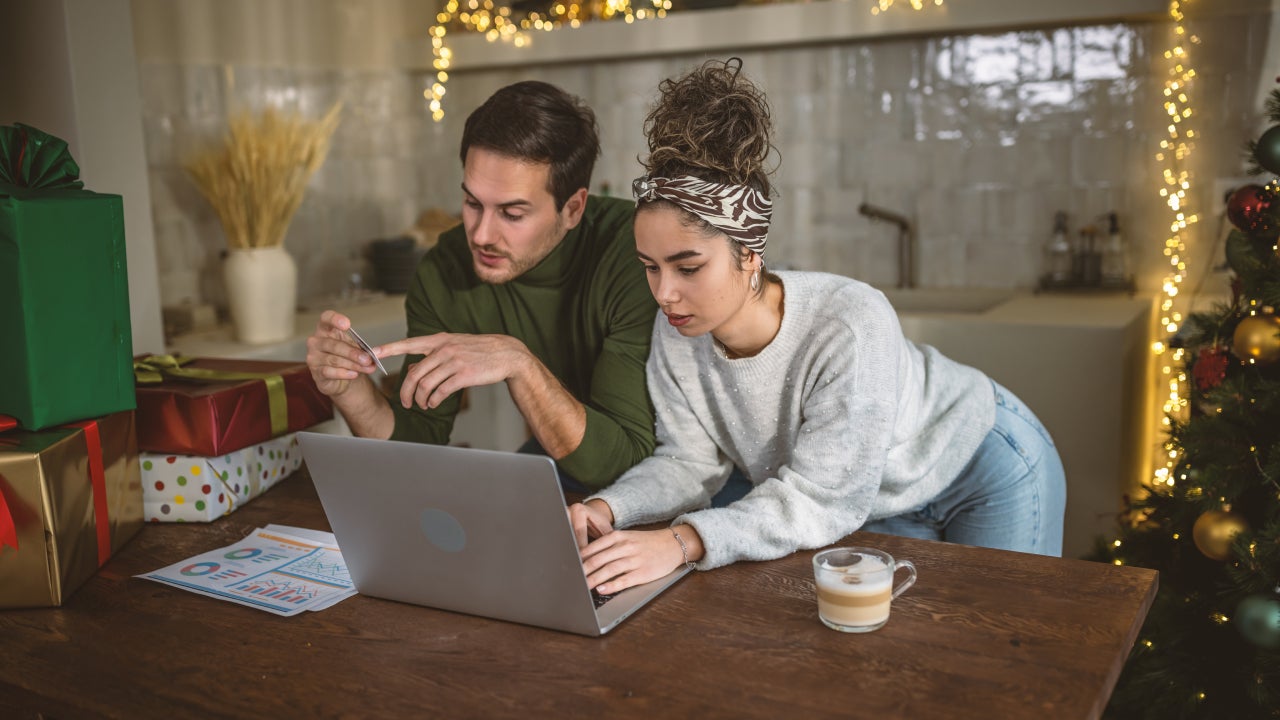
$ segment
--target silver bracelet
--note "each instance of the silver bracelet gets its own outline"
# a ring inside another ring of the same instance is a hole
[[[679,544],[682,554],[685,567],[691,570],[695,570],[695,564],[689,560],[687,546],[685,542],[677,532],[674,527],[670,527],[669,529]]]

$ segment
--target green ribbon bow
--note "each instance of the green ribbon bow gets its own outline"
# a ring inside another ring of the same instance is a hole
[[[83,183],[79,178],[80,169],[70,154],[65,141],[33,127],[18,123],[11,126],[0,126],[0,191],[6,188],[50,190],[73,189],[83,189]]]
[[[288,407],[283,376],[277,374],[228,371],[182,367],[193,359],[174,355],[151,355],[133,361],[135,379],[138,384],[154,384],[163,382],[166,377],[202,382],[212,382],[246,380],[261,380],[265,383],[268,395],[270,421],[273,438],[288,431]]]

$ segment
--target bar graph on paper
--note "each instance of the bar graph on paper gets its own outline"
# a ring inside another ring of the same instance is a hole
[[[196,556],[159,570],[138,576],[209,596],[283,615],[292,615],[305,610],[322,610],[356,593],[341,553],[330,534],[273,526],[259,529],[235,544]]]
[[[300,604],[313,599],[318,595],[318,590],[306,583],[288,579],[280,580],[268,578],[258,578],[234,587],[234,590],[283,603]]]

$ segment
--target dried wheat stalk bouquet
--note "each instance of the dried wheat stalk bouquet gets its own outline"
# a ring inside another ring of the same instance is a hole
[[[281,244],[293,216],[301,204],[307,184],[327,155],[333,133],[337,126],[341,107],[339,101],[318,122],[306,121],[295,114],[283,115],[270,107],[257,118],[245,112],[230,118],[228,131],[220,145],[202,151],[191,157],[184,167],[200,191],[213,207],[221,222],[229,247],[235,249],[269,247]]]

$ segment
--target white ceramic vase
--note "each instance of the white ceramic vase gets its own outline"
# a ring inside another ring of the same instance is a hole
[[[283,341],[292,337],[295,331],[297,272],[295,261],[282,246],[231,249],[224,260],[223,271],[230,312],[238,340],[243,343],[260,344]]]

